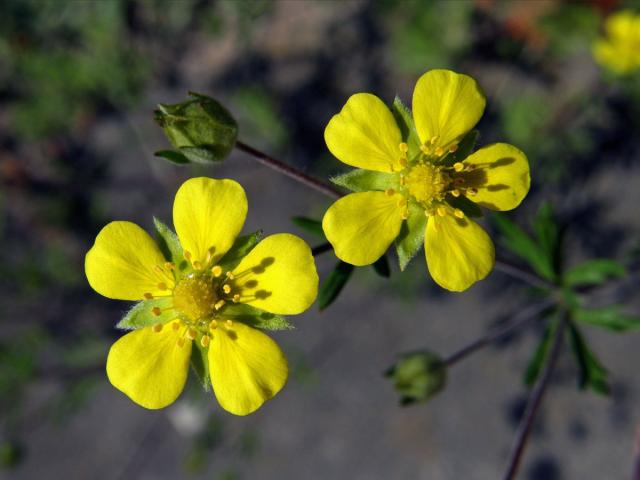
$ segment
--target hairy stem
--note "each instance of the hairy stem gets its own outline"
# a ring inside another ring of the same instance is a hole
[[[543,302],[537,303],[521,310],[515,315],[513,320],[506,325],[492,329],[486,334],[458,350],[444,359],[444,363],[449,367],[453,365],[479,350],[499,340],[527,324],[538,317],[542,312],[550,307],[555,303],[550,299]]]
[[[543,371],[540,377],[536,383],[528,399],[524,414],[518,428],[512,450],[509,458],[508,467],[502,480],[513,480],[518,472],[519,466],[531,432],[536,415],[542,402],[543,397],[551,378],[561,350],[565,327],[567,319],[566,314],[561,317],[556,330],[550,355]]]

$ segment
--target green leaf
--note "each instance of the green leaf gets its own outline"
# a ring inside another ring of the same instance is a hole
[[[372,265],[375,272],[382,277],[389,278],[391,274],[391,270],[386,254],[381,257]]]
[[[301,216],[297,216],[292,218],[292,222],[299,227],[304,230],[321,238],[326,240],[321,221]]]
[[[398,96],[396,96],[392,106],[392,112],[401,131],[403,141],[409,146],[409,158],[411,158],[419,153],[421,144],[410,109],[406,106]]]
[[[193,345],[191,355],[191,365],[202,387],[205,391],[209,391],[211,388],[208,357],[208,349],[203,348],[198,342],[193,342]]]
[[[158,323],[165,323],[173,319],[176,315],[170,309],[172,302],[172,297],[163,297],[150,300],[145,300],[138,303],[129,310],[116,326],[116,328],[127,330],[132,330],[146,327],[154,325]],[[152,313],[153,307],[157,307],[161,309],[161,313],[158,317]]]
[[[623,277],[626,273],[625,268],[616,261],[608,259],[592,259],[581,264],[568,271],[564,274],[564,283],[568,286],[591,285],[599,285],[609,279]]]
[[[555,279],[555,274],[551,260],[543,249],[526,233],[519,227],[508,219],[504,214],[496,213],[491,217],[495,225],[503,236],[503,245],[524,260],[534,269],[534,271],[547,280],[552,281]]]
[[[185,260],[182,247],[175,233],[167,226],[157,218],[155,216],[153,219],[156,232],[156,240],[160,249],[167,260],[175,264],[177,269],[180,271],[184,271],[189,267],[189,263]]]
[[[442,390],[446,386],[447,376],[447,370],[446,365],[438,355],[427,351],[421,351],[402,354],[398,361],[385,372],[386,376],[392,379],[395,389],[401,396],[400,403],[405,406],[417,402],[425,402]]]
[[[544,334],[539,343],[534,354],[527,367],[523,380],[525,384],[530,387],[535,383],[542,369],[550,350],[551,342],[557,328],[557,322],[552,323],[547,325]]]
[[[349,280],[355,267],[352,265],[342,261],[339,261],[327,279],[321,287],[318,296],[318,306],[320,310],[323,310],[329,306],[338,296]]]
[[[196,163],[201,163],[205,164],[213,162],[219,162],[225,159],[226,155],[225,156],[221,155],[215,150],[209,148],[195,147],[180,147],[179,149],[180,151],[188,161]]]
[[[457,208],[461,210],[467,217],[483,217],[483,213],[480,207],[475,203],[464,196],[455,197],[450,194],[446,196],[446,200],[453,208]]]
[[[550,203],[544,202],[540,207],[533,221],[533,228],[539,244],[554,266],[555,264],[555,259],[560,246],[560,233],[553,209]]]
[[[403,222],[400,232],[395,241],[395,244],[399,262],[399,266],[402,272],[423,245],[427,222],[427,218],[422,209],[410,203],[409,206],[409,218]]]
[[[255,328],[267,330],[290,330],[294,328],[292,324],[284,317],[244,304],[227,304],[221,314],[223,318],[242,322]]]
[[[608,395],[610,392],[610,387],[608,383],[607,372],[595,355],[588,347],[582,334],[574,324],[569,324],[570,336],[569,340],[580,371],[579,384],[580,388],[584,389],[588,388],[599,394]]]
[[[175,151],[169,150],[164,150],[160,151],[154,152],[154,156],[166,159],[170,162],[179,165],[184,165],[190,163],[190,160],[186,156],[181,153]]]
[[[618,332],[621,332],[640,328],[640,317],[621,313],[618,306],[613,306],[597,309],[577,309],[573,311],[574,318],[579,321],[603,328]]]
[[[226,270],[231,270],[236,267],[245,256],[258,244],[262,237],[262,229],[257,231],[237,238],[230,250],[216,263]]]
[[[445,156],[442,160],[442,164],[446,166],[451,166],[457,162],[462,162],[472,153],[475,147],[479,134],[478,130],[473,130],[465,135],[459,143],[456,151]]]
[[[394,173],[388,173],[359,169],[354,169],[347,173],[331,177],[330,181],[336,185],[346,188],[354,192],[375,191],[383,191],[391,188],[397,190],[400,188],[398,175]]]

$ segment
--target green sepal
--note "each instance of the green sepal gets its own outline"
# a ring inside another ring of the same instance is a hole
[[[420,147],[421,143],[416,129],[412,114],[409,108],[405,106],[400,97],[396,96],[392,106],[392,112],[400,129],[403,141],[406,143],[409,149],[409,153],[408,157],[412,158],[420,153]]]
[[[448,194],[446,197],[446,202],[454,208],[460,209],[466,216],[474,218],[483,217],[483,212],[481,208],[475,203],[463,195],[456,197],[452,195]]]
[[[440,356],[428,351],[421,351],[402,354],[397,362],[385,372],[385,375],[393,380],[395,390],[400,394],[400,403],[404,406],[419,402],[425,402],[445,388],[447,380],[447,368]]]
[[[590,389],[595,392],[600,394],[607,395],[610,393],[610,387],[608,381],[608,375],[607,371],[595,355],[589,348],[584,338],[581,333],[575,325],[571,323],[569,326],[570,335],[569,340],[579,368],[579,387],[582,389]]]
[[[583,285],[599,285],[610,279],[623,277],[626,273],[626,269],[616,261],[608,259],[591,259],[567,271],[564,275],[563,279],[565,285],[573,287]]]
[[[412,259],[423,245],[427,222],[427,218],[423,209],[414,204],[409,203],[409,218],[402,223],[400,232],[395,241],[395,245],[398,257],[400,270],[403,271]]]
[[[462,162],[469,156],[470,156],[474,149],[480,133],[476,130],[472,130],[464,136],[458,144],[456,151],[448,154],[442,159],[441,164],[445,166],[451,166],[458,162]]]
[[[300,216],[296,216],[291,219],[293,223],[302,229],[323,239],[326,239],[322,226],[322,222],[318,220],[306,217]]]
[[[237,238],[233,245],[221,259],[216,263],[226,270],[231,270],[237,266],[246,255],[259,243],[262,238],[263,233],[262,229],[257,231]]]
[[[552,260],[544,249],[532,238],[518,226],[501,213],[497,213],[491,216],[494,224],[502,234],[504,246],[524,260],[541,276],[550,281],[554,281],[555,275]]]
[[[178,165],[182,165],[189,164],[190,160],[182,153],[171,150],[164,150],[160,151],[154,152],[154,156],[162,158],[174,164]]]
[[[640,328],[640,317],[632,315],[621,313],[619,306],[611,306],[609,307],[594,309],[577,309],[573,311],[574,318],[578,321],[617,332],[623,332]]]
[[[227,304],[219,316],[224,319],[229,319],[242,322],[252,327],[267,330],[290,330],[294,328],[293,326],[285,317],[268,312],[246,304]]]
[[[209,391],[211,388],[208,357],[208,348],[202,347],[199,343],[194,341],[192,347],[190,363],[198,379],[200,384],[205,391]]]
[[[376,262],[374,262],[372,266],[375,272],[379,275],[385,278],[389,278],[391,274],[390,264],[385,253],[383,256],[379,258]]]
[[[171,262],[175,265],[177,270],[183,272],[189,268],[189,264],[184,257],[183,249],[176,234],[166,225],[157,218],[155,216],[153,219],[156,232],[156,240],[161,251],[165,257],[166,260]]]
[[[168,297],[164,297],[154,299],[141,301],[132,307],[125,315],[115,327],[123,330],[133,330],[142,328],[152,326],[158,323],[165,323],[176,317],[174,313],[169,310],[172,304],[172,298]],[[161,309],[161,313],[158,317],[152,313],[153,307],[157,307]]]
[[[334,268],[326,280],[322,285],[318,294],[318,306],[319,310],[323,310],[333,303],[348,282],[352,274],[355,267],[352,265],[342,261],[339,261]]]
[[[524,384],[530,388],[536,381],[540,373],[549,353],[552,339],[558,326],[558,322],[556,321],[546,326],[545,331],[526,369],[523,379]]]
[[[336,185],[346,188],[354,192],[377,191],[383,191],[391,188],[396,190],[400,188],[398,175],[394,173],[389,173],[379,172],[361,169],[355,169],[347,173],[331,177],[330,181]]]

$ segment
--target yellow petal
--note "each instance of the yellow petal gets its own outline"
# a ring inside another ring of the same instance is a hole
[[[477,124],[483,113],[486,101],[485,97],[477,83],[473,78],[447,70],[431,70],[420,77],[414,91],[412,104],[415,123],[418,134],[422,143],[430,143],[435,147],[448,147],[453,141],[458,141]]]
[[[359,93],[351,96],[341,111],[332,117],[325,130],[325,140],[329,149],[334,156],[344,163],[355,167],[382,172],[390,172],[400,170],[399,160],[401,156],[399,146],[402,141],[401,133],[389,108],[375,95],[364,93]]]
[[[453,291],[464,291],[476,282],[486,277],[493,268],[495,256],[493,243],[483,228],[473,221],[467,218],[459,219],[449,213],[442,217],[437,215],[429,217],[425,238],[425,250],[428,268],[431,275],[436,282],[444,288]]]
[[[270,312],[280,314],[298,314],[307,309],[316,299],[318,287],[318,277],[313,256],[308,245],[297,236],[285,233],[268,236],[257,244],[233,271],[235,279],[231,285],[233,289],[231,294],[240,293],[240,303],[245,303]]]
[[[373,263],[382,256],[399,233],[402,222],[402,207],[398,205],[402,198],[398,193],[390,196],[383,192],[362,192],[350,194],[336,201],[327,211],[324,216],[322,225],[327,238],[332,245],[337,257],[346,262],[358,266],[367,265]]]
[[[473,164],[476,168],[472,171],[461,174],[466,181],[465,185],[477,189],[477,194],[467,198],[489,209],[505,211],[517,207],[529,191],[530,183],[530,176],[529,165],[526,155],[516,147],[503,143],[496,143],[482,148],[471,155],[465,160],[464,164]]]
[[[183,390],[187,378],[192,346],[191,340],[184,339],[182,346],[178,346],[178,340],[184,336],[184,328],[175,331],[167,325],[159,332],[153,331],[153,327],[148,327],[128,333],[114,343],[110,350],[107,361],[107,375],[113,386],[127,395],[136,403],[148,409],[159,409],[167,406],[174,402]]]
[[[247,415],[255,411],[265,402],[277,394],[286,383],[288,375],[288,366],[286,358],[276,342],[263,333],[244,324],[236,322],[230,327],[221,326],[213,332],[208,354],[209,368],[213,389],[217,400],[224,409],[236,415]]]
[[[185,252],[190,252],[192,261],[198,261],[205,265],[208,256],[213,263],[228,251],[244,224],[247,212],[247,201],[244,189],[236,181],[224,179],[219,180],[203,177],[189,179],[183,183],[176,194],[173,210],[173,219],[177,234]]]
[[[167,290],[159,288],[160,283],[169,288],[174,284],[173,276],[166,270],[158,269],[166,261],[155,242],[142,228],[131,222],[119,221],[110,223],[101,230],[96,239],[94,244],[85,257],[85,272],[90,285],[95,291],[108,298],[127,300],[142,300],[146,292],[157,296],[167,295]]]

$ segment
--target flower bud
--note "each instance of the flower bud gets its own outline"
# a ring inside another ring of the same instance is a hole
[[[155,121],[162,127],[170,142],[188,161],[202,163],[225,160],[236,143],[238,125],[226,108],[212,98],[195,93],[189,92],[191,99],[181,103],[172,105],[160,104],[155,112]],[[167,152],[158,152],[157,155],[168,158]],[[187,163],[181,161],[175,163]]]
[[[401,396],[400,401],[403,406],[416,402],[427,401],[445,387],[447,374],[446,365],[439,356],[426,351],[403,354],[400,358],[385,374],[393,380],[395,389]]]

